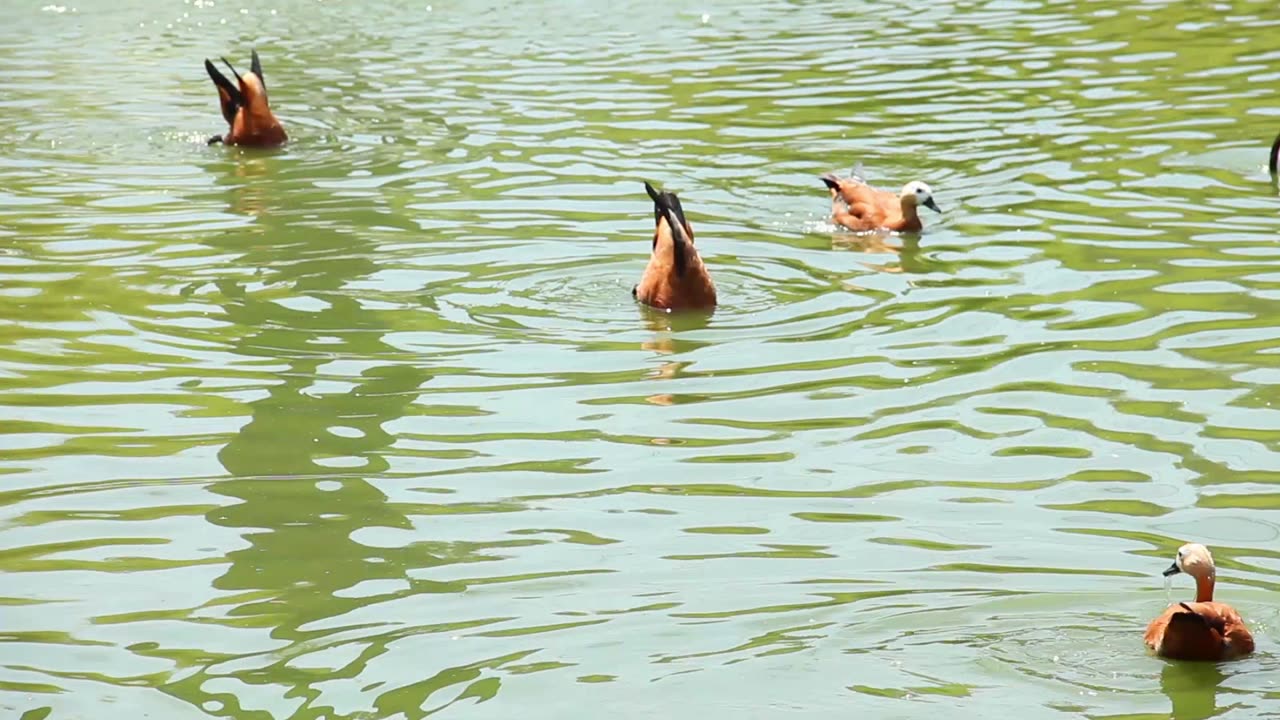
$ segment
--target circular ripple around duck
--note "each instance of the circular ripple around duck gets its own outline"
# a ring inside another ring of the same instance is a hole
[[[1179,673],[1185,664],[1170,663],[1150,655],[1141,640],[1148,613],[1159,609],[1160,603],[1151,604],[1152,596],[1028,594],[1002,598],[932,612],[908,613],[884,620],[876,630],[895,634],[881,643],[881,649],[905,652],[918,660],[909,667],[899,667],[903,679],[896,686],[859,688],[863,692],[875,694],[920,692],[921,679],[974,689],[1031,686],[1046,705],[1075,712],[1105,709],[1117,702],[1168,703],[1157,691],[1173,696],[1167,688],[1184,688],[1188,679]],[[1213,703],[1214,689],[1234,674],[1256,674],[1258,663],[1274,668],[1275,660],[1257,655],[1197,681],[1204,691],[1202,700]],[[976,656],[980,661],[972,664],[962,661]]]
[[[447,296],[447,301],[465,309],[472,321],[489,327],[516,327],[559,336],[569,332],[576,336],[611,335],[640,327],[655,329],[654,324],[663,328],[755,325],[773,313],[787,313],[786,305],[798,295],[755,267],[722,267],[713,271],[720,305],[712,311],[674,313],[645,306],[634,299],[631,291],[645,269],[642,258],[612,258],[576,259],[539,265],[519,274],[483,284],[491,293],[458,293]]]

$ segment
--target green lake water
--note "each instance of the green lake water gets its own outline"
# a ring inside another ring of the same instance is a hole
[[[0,4],[0,718],[285,720],[583,718],[1256,718],[1280,715],[1280,198],[1264,167],[1280,121],[1280,9],[1267,2],[658,2],[233,0],[11,0]],[[1239,607],[1258,639],[1254,656],[1226,664],[1166,663],[1142,647],[1144,624],[1192,586],[1159,576],[1182,541],[1208,543],[1219,565],[1218,597]],[[638,307],[629,295],[646,262],[654,220],[642,180],[679,192],[721,295],[714,314],[672,316]],[[925,179],[944,211],[912,237],[858,237],[833,230],[819,173],[858,164],[882,188]],[[226,129],[202,60],[224,55],[243,70],[257,47],[274,107],[292,140],[266,153],[203,144]]]

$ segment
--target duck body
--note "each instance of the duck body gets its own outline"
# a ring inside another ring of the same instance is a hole
[[[654,203],[655,228],[651,248],[651,256],[639,282],[633,287],[632,294],[640,302],[653,307],[666,310],[711,309],[717,305],[716,288],[694,245],[694,233],[684,214],[679,198],[672,192],[659,191],[646,182],[644,187]]]
[[[1144,637],[1146,645],[1162,656],[1174,659],[1208,661],[1228,660],[1250,654],[1254,649],[1254,641],[1238,612],[1228,604],[1215,602],[1185,602],[1172,605],[1149,624]]]
[[[1210,553],[1202,544],[1187,544],[1180,549],[1174,563],[1164,574],[1168,576],[1184,572],[1195,578],[1197,585],[1197,596],[1195,602],[1182,602],[1171,605],[1159,616],[1150,622],[1144,635],[1144,643],[1160,656],[1180,660],[1215,661],[1234,659],[1252,653],[1255,647],[1252,636],[1238,612],[1228,604],[1212,601],[1216,572]]]
[[[206,58],[205,69],[218,90],[221,112],[230,127],[228,133],[210,138],[209,144],[220,143],[253,147],[274,147],[284,144],[288,138],[284,129],[269,107],[264,77],[258,53],[252,51],[250,72],[243,75],[239,74],[226,59],[222,58],[238,83],[233,84]]]
[[[832,198],[832,222],[854,231],[888,230],[898,232],[919,232],[924,227],[917,210],[921,205],[938,212],[942,212],[933,199],[930,188],[924,182],[914,181],[907,184],[897,193],[874,188],[858,177],[841,178],[832,173],[826,173],[820,177],[829,190]]]

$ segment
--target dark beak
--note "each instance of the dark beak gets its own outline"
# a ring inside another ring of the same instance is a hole
[[[1180,573],[1181,571],[1176,562],[1174,562],[1170,567],[1163,571],[1162,576],[1168,577]]]
[[[931,196],[925,201],[924,205],[938,213],[942,212],[940,208]]]

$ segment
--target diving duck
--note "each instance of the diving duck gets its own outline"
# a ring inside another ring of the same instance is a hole
[[[269,107],[265,82],[258,54],[252,50],[250,72],[241,76],[225,58],[221,58],[238,82],[234,85],[206,58],[205,67],[218,91],[222,114],[228,123],[231,130],[224,135],[214,135],[207,143],[211,145],[218,143],[255,147],[276,147],[286,142],[287,135]]]
[[[673,192],[659,191],[645,181],[645,188],[654,204],[655,227],[649,261],[639,282],[632,290],[633,296],[642,303],[656,308],[674,310],[715,308],[717,301],[716,288],[694,245],[694,233],[683,211],[679,198]]]

